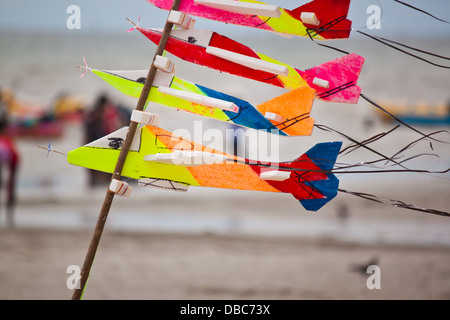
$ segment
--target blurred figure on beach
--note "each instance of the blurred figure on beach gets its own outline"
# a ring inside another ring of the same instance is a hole
[[[106,94],[102,93],[98,97],[95,102],[92,109],[87,111],[85,115],[85,142],[86,144],[96,140],[121,128],[121,127],[129,125],[131,113],[129,110],[122,106],[115,104],[111,100]],[[102,186],[110,183],[111,174],[88,169],[89,175],[89,187]]]
[[[4,197],[6,200],[6,223],[7,227],[14,227],[14,210],[16,202],[16,178],[19,161],[19,154],[12,138],[7,134],[7,130],[9,119],[8,96],[6,91],[3,88],[0,92],[0,210],[2,205],[1,201]],[[7,173],[5,181],[3,178],[3,173]],[[5,196],[3,196],[3,188],[5,191]]]

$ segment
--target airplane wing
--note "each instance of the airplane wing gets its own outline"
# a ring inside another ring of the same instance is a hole
[[[260,29],[281,34],[315,38],[320,40],[348,38],[351,30],[351,21],[346,18],[349,10],[350,0],[316,0],[291,10],[281,8],[275,5],[270,5],[259,1],[251,0],[240,1],[236,0],[183,0],[179,7],[179,11],[191,15],[212,20]],[[172,0],[146,0],[160,9],[171,10]]]
[[[179,78],[164,72],[158,72],[148,98],[148,101],[171,107],[214,119],[235,124],[241,126],[273,133],[275,134],[295,136],[300,135],[311,135],[314,124],[314,119],[310,115],[315,96],[315,91],[308,87],[302,87],[279,96],[259,105],[255,106],[246,101]],[[146,76],[145,71],[109,71],[94,69],[89,69],[95,74],[125,94],[134,97],[139,97]]]
[[[336,196],[339,183],[338,179],[333,175],[332,170],[342,143],[338,142],[319,143],[294,161],[269,164],[233,156],[207,147],[171,133],[155,126],[147,126],[140,128],[133,140],[133,145],[129,153],[122,172],[122,176],[139,180],[139,185],[184,192],[190,186],[283,193],[291,193],[307,210],[316,211]],[[67,161],[72,164],[96,170],[112,173],[119,154],[121,145],[116,142],[125,139],[127,131],[125,127],[91,143],[68,152]],[[212,163],[203,163],[192,166],[163,161],[172,158],[178,151],[185,157],[212,154],[224,161],[219,161]],[[158,154],[167,154],[166,158],[158,159]]]
[[[243,44],[212,31],[191,29],[177,29],[172,31],[165,48],[170,53],[186,61],[231,74],[251,79],[291,90],[306,86],[313,88],[317,93],[316,98],[326,101],[345,103],[357,103],[362,89],[356,84],[364,62],[364,58],[354,53],[349,54],[306,70],[301,70],[284,63],[258,52]],[[136,27],[139,31],[157,45],[161,38],[162,30],[158,29]]]

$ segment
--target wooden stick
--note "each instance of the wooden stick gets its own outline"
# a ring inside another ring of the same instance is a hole
[[[81,300],[86,284],[100,240],[112,203],[115,194],[108,189],[106,193],[105,197],[89,247],[83,264],[80,276],[80,284],[79,288],[75,289],[71,300]],[[142,111],[144,108],[157,71],[157,67],[154,67],[153,63],[157,55],[162,55],[174,24],[167,21],[166,22],[162,36],[153,58],[151,66],[136,107],[135,110]],[[123,168],[135,134],[137,130],[138,124],[135,122],[130,122],[127,135],[121,149],[114,172],[111,179],[120,179]],[[172,10],[178,10],[181,0],[174,0],[172,6]]]

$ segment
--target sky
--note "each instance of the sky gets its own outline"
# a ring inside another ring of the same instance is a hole
[[[0,31],[6,31],[11,30],[37,32],[68,32],[67,21],[70,15],[66,9],[73,4],[80,8],[80,28],[75,32],[86,33],[119,33],[124,32],[131,26],[124,18],[129,18],[135,21],[141,16],[141,25],[145,27],[155,27],[163,25],[167,16],[164,12],[143,0],[43,0],[39,1],[31,0],[0,0]],[[367,12],[368,8],[375,5],[381,9],[382,15],[380,22],[380,28],[369,30],[374,34],[381,36],[392,35],[408,35],[450,37],[450,24],[443,23],[391,0],[352,0],[348,18],[353,21],[353,29],[366,28],[367,21],[374,12]],[[450,0],[403,0],[403,2],[409,3],[445,20],[450,21]],[[254,29],[238,27],[204,19],[197,19],[196,28],[209,29],[219,32],[225,30],[253,33]],[[308,2],[307,0],[263,0],[267,3],[276,4],[289,10]]]

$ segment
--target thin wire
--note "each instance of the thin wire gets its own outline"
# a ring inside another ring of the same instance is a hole
[[[363,144],[369,144],[377,141],[384,137],[393,132],[401,126],[399,125],[398,125],[387,132],[380,133],[376,135],[361,142]],[[341,150],[339,154],[342,155],[347,155],[361,147],[357,144],[352,144]]]
[[[52,147],[51,146],[47,147],[42,146],[38,145],[37,147],[45,150],[48,151],[47,155],[48,157],[48,153],[52,152],[65,156],[67,156],[67,154],[60,152],[56,150]]]
[[[331,46],[316,42],[312,36],[310,32],[311,31],[315,31],[315,29],[309,29],[309,28],[306,30],[309,37],[314,43],[320,46],[328,48],[348,55],[350,53],[341,49],[339,49],[335,47]],[[327,30],[330,31],[341,31],[339,30]],[[325,30],[327,29],[322,29]]]
[[[423,13],[435,19],[445,23],[449,24],[449,22],[440,18],[437,17],[424,10],[418,8],[404,2],[397,0],[393,0],[393,1],[408,7]]]
[[[398,208],[402,208],[426,213],[448,217],[450,217],[450,213],[438,210],[426,208],[422,208],[414,205],[408,204],[402,201],[398,200],[385,199],[371,194],[359,192],[350,191],[338,188],[338,191],[344,193],[359,197],[368,200],[387,205],[393,206]]]
[[[388,115],[403,125],[412,130],[418,133],[424,137],[430,138],[431,140],[443,143],[450,143],[440,140],[430,137],[435,133],[429,134],[425,134],[413,127],[407,124],[403,121],[395,116],[369,98],[363,94],[361,92],[360,96],[365,100]]]
[[[395,44],[411,50],[419,52],[439,58],[447,60],[450,60],[450,58],[431,52],[416,48],[410,46],[396,41],[381,37],[370,35],[360,30],[371,27],[367,25],[358,29],[351,29],[351,31],[357,32],[363,35],[381,43],[392,48],[410,56],[440,68],[450,69],[450,66],[441,65],[413,54],[391,44]],[[326,32],[335,31],[348,31],[346,30],[329,30],[325,28],[316,28],[318,29],[307,28],[306,31],[309,38],[317,45],[331,49],[345,54],[350,54],[347,51],[328,45],[316,42],[311,34],[311,32],[318,34],[323,31],[328,31]],[[398,0],[392,0],[398,3],[406,6],[426,14],[442,22],[449,23],[448,21],[439,18],[423,10]],[[380,19],[372,24],[374,25],[380,21],[382,17],[384,12],[379,0],[377,0],[381,11]]]
[[[325,131],[334,132],[344,137],[358,146],[366,149],[380,156],[386,160],[390,161],[396,164],[405,169],[409,169],[403,166],[394,159],[383,154],[372,148],[368,147],[366,143],[362,143],[357,141],[349,136],[337,130],[331,128],[325,125],[315,124],[314,126],[321,130]]]
[[[416,48],[406,45],[396,41],[381,37],[378,37],[378,38],[383,40],[389,42],[402,46],[415,51],[423,53],[429,55],[439,58],[447,60],[450,60],[450,57],[448,57],[440,55],[430,52]]]
[[[446,66],[438,64],[413,54],[409,52],[390,44],[386,41],[379,37],[371,35],[368,34],[359,30],[354,30],[357,32],[363,35],[381,43],[385,45],[401,52],[405,54],[425,62],[430,64],[441,68],[450,69],[450,66]],[[435,54],[429,53],[428,51],[428,54],[436,55]]]

